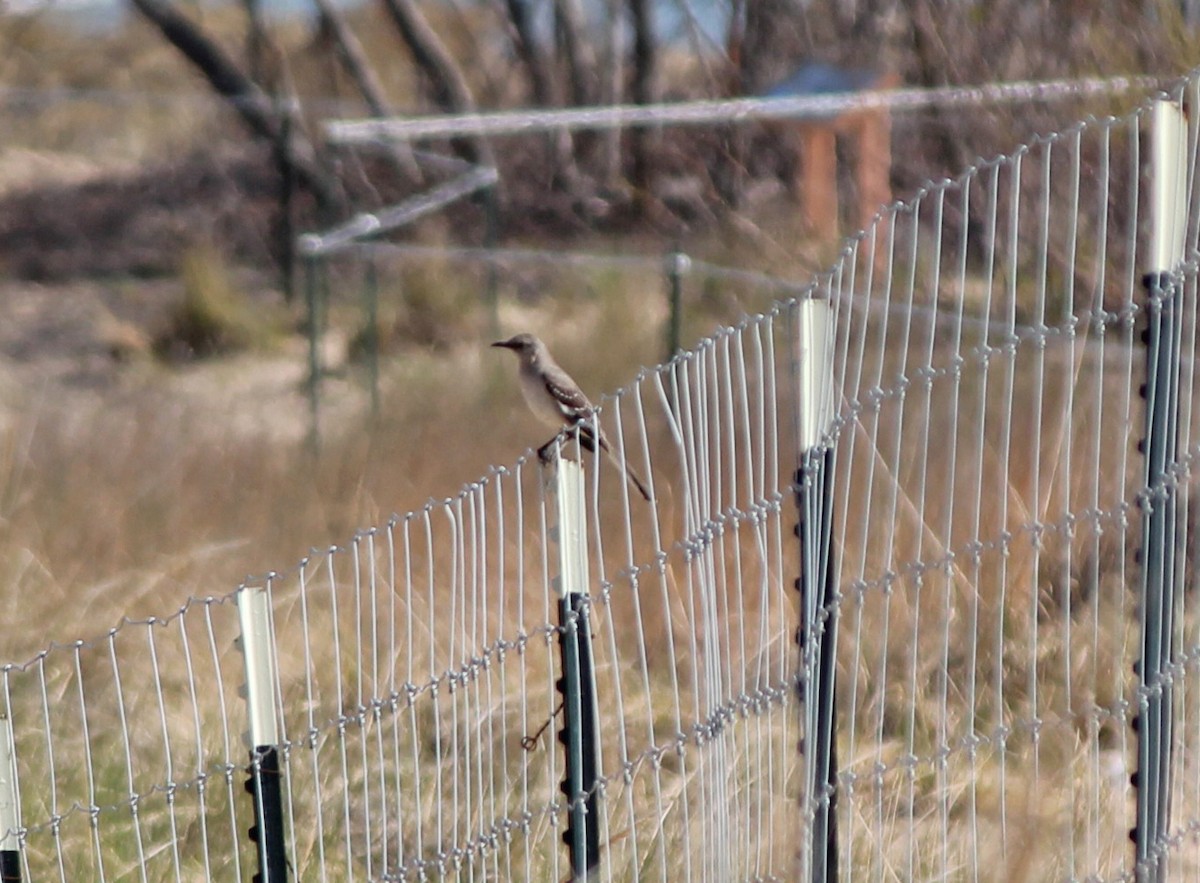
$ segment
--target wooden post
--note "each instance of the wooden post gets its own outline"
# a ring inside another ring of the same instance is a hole
[[[866,228],[880,209],[893,200],[890,184],[891,153],[890,146],[891,127],[889,113],[886,107],[862,112],[856,128],[858,156],[856,175],[859,200],[858,223],[861,228]]]
[[[837,117],[791,125],[798,138],[799,171],[792,176],[791,192],[801,203],[809,232],[819,238],[835,241],[840,237],[840,218],[837,182],[837,137],[844,136],[854,141],[856,162],[854,173],[858,198],[855,220],[857,226],[865,228],[881,208],[892,201],[890,182],[891,158],[891,122],[887,108],[871,108],[850,111]],[[894,88],[900,81],[895,74],[886,74],[868,85],[874,89]]]
[[[836,239],[838,234],[837,168],[836,157],[836,136],[831,124],[815,124],[804,126],[801,130],[801,199],[806,222],[811,231],[822,238]]]

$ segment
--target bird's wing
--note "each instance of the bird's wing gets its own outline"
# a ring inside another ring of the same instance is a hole
[[[595,419],[595,408],[571,377],[560,366],[546,366],[544,374],[547,390],[555,401],[564,419],[567,423],[578,427],[578,434],[581,445],[590,452],[594,452],[598,440],[599,448],[608,451],[608,441]]]
[[[593,406],[575,382],[562,369],[555,366],[546,366],[544,373],[546,389],[555,401],[565,419],[574,422],[589,416],[593,410]]]

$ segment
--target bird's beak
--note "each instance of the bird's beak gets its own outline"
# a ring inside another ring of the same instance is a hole
[[[515,349],[517,347],[511,339],[510,340],[500,341],[495,342],[491,344],[492,347],[496,347],[505,348]]]

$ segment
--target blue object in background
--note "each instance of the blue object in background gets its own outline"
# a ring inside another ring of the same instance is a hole
[[[854,68],[842,68],[828,63],[815,62],[804,64],[782,81],[766,90],[760,97],[775,98],[844,93],[862,91],[873,86],[879,80],[879,72],[871,70]]]

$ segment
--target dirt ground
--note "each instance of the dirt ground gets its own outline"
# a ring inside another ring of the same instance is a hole
[[[48,410],[73,416],[84,432],[90,415],[102,408],[111,415],[127,409],[131,421],[148,405],[184,411],[223,434],[259,435],[275,440],[300,440],[309,428],[307,340],[293,334],[268,351],[252,351],[187,362],[162,362],[150,352],[150,341],[183,296],[180,283],[168,280],[144,280],[117,284],[89,280],[47,284],[7,280],[0,283],[0,432],[9,428],[20,418],[34,419]],[[331,415],[356,411],[369,406],[369,395],[359,378],[338,370],[322,380],[322,412]],[[344,342],[328,338],[324,344],[326,364],[344,359]]]
[[[82,427],[93,410],[144,407],[147,397],[212,415],[221,427],[297,439],[307,431],[306,342],[301,334],[289,335],[268,351],[246,352],[218,358],[163,362],[152,348],[185,297],[179,274],[181,255],[195,244],[212,245],[241,266],[263,270],[234,270],[236,286],[256,298],[277,303],[281,299],[269,258],[271,174],[252,151],[199,154],[150,170],[110,168],[77,155],[14,149],[0,152],[0,431],[11,425],[18,415],[35,415],[48,409],[78,415]],[[336,395],[326,395],[329,402],[356,409],[368,399],[361,385],[335,376],[324,381]],[[343,358],[344,343],[332,340],[330,358]]]

